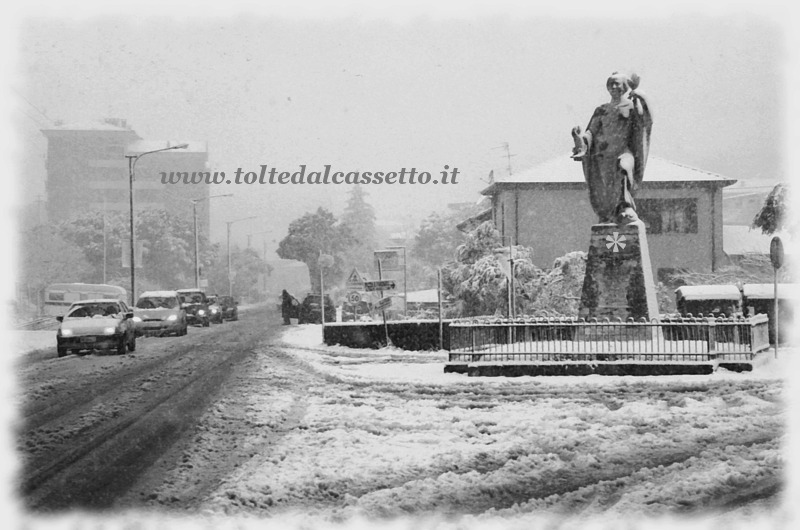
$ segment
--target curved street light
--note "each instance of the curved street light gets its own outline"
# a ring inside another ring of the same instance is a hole
[[[130,258],[131,280],[131,305],[135,304],[136,300],[135,293],[135,264],[134,243],[135,239],[134,226],[134,205],[133,184],[135,176],[135,166],[139,159],[147,155],[159,152],[178,149],[184,149],[188,148],[188,143],[182,144],[145,152],[137,155],[124,155],[128,159],[129,173],[129,192],[130,214]]]

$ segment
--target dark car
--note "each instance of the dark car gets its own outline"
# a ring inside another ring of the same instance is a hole
[[[321,298],[319,294],[308,294],[299,307],[299,324],[310,323],[320,324],[322,321],[321,307],[320,300]],[[325,321],[330,322],[335,321],[335,308],[330,298],[327,294],[325,297]]]
[[[57,320],[61,323],[57,332],[57,351],[58,357],[62,357],[71,352],[77,353],[82,350],[115,350],[121,354],[136,350],[136,337],[133,319],[133,313],[123,301],[104,299],[96,299],[76,302],[71,305],[63,317],[59,316]]]
[[[210,326],[210,317],[207,298],[204,292],[199,289],[180,289],[177,291],[180,298],[181,306],[185,311],[188,324],[202,325],[204,327]]]
[[[211,322],[216,323],[223,323],[223,317],[221,307],[217,295],[209,295],[207,298],[208,307],[209,311],[209,318]]]
[[[226,320],[231,320],[235,321],[238,320],[238,302],[234,300],[233,296],[221,296],[218,300],[221,312],[222,318]]]

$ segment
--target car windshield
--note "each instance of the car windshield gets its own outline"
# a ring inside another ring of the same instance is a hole
[[[145,297],[141,298],[137,301],[136,308],[143,309],[157,309],[161,308],[170,309],[176,308],[179,304],[177,298],[173,296],[174,297]]]
[[[183,303],[203,303],[203,293],[186,293],[180,295],[181,301]]]
[[[118,314],[120,311],[118,304],[105,304],[100,303],[96,304],[91,304],[81,305],[74,308],[67,315],[68,318],[87,318],[111,316]]]

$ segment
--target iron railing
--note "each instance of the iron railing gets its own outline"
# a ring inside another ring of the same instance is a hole
[[[484,362],[521,361],[617,361],[705,362],[716,360],[751,360],[756,353],[768,348],[768,317],[760,314],[745,318],[740,316],[730,318],[676,317],[647,321],[603,321],[568,318],[538,318],[534,319],[454,321],[450,323],[450,361]]]

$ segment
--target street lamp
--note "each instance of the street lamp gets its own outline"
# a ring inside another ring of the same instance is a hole
[[[136,301],[135,294],[135,259],[134,248],[135,244],[134,221],[134,205],[133,184],[135,177],[135,166],[139,159],[143,156],[159,152],[178,149],[184,149],[188,148],[188,143],[182,144],[145,152],[137,155],[124,155],[128,159],[129,173],[129,194],[130,216],[130,258],[131,280],[131,301],[133,305]]]
[[[199,289],[200,272],[199,263],[199,239],[198,232],[197,203],[219,197],[229,197],[234,195],[232,194],[223,194],[219,195],[215,195],[203,198],[195,199],[191,199],[193,210],[194,234],[194,258],[195,280],[195,287]]]
[[[404,290],[404,318],[408,316],[407,310],[408,306],[407,297],[408,293],[407,286],[407,265],[406,246],[390,246],[386,249],[402,249],[403,253],[403,268]]]
[[[227,243],[228,265],[228,276],[229,292],[229,296],[233,296],[232,289],[231,262],[231,252],[230,243],[231,229],[231,225],[237,222],[254,219],[258,216],[253,216],[226,222],[227,226]]]

